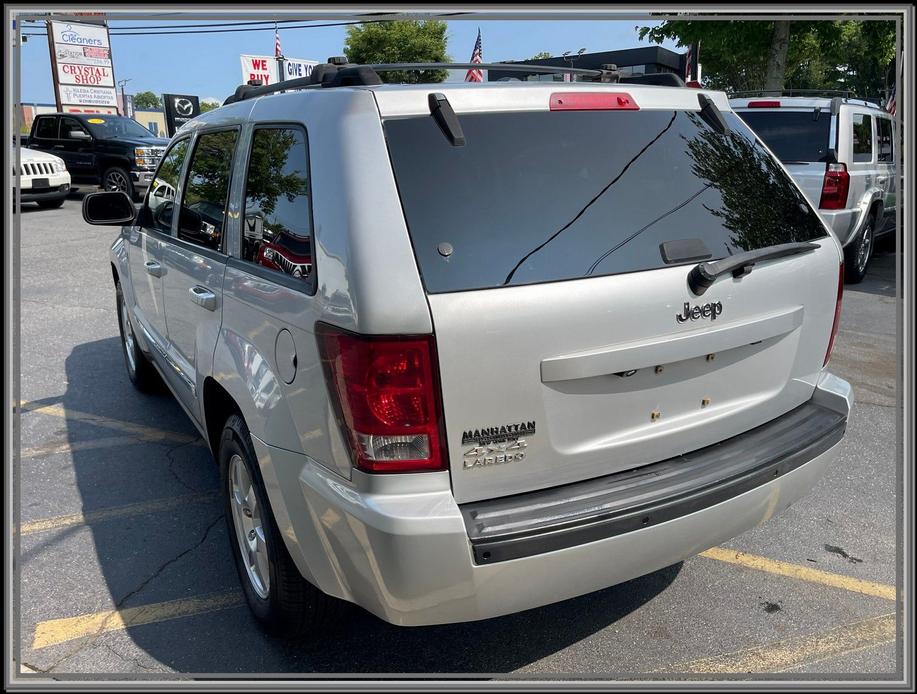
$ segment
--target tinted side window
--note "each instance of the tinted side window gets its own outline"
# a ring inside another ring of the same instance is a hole
[[[39,117],[35,131],[35,135],[37,138],[48,139],[56,139],[58,135],[57,127],[59,118],[51,116],[52,117]]]
[[[861,114],[852,114],[853,141],[853,162],[868,162],[872,161],[872,117]]]
[[[221,249],[231,172],[232,159],[238,134],[236,130],[203,134],[199,137],[191,159],[182,200],[178,232],[179,238],[215,250]]]
[[[894,153],[893,132],[892,123],[889,119],[881,117],[877,119],[878,160],[879,162],[894,162]]]
[[[89,138],[89,133],[81,123],[75,119],[71,118],[61,118],[60,123],[60,132],[59,139],[70,139],[70,133],[75,131],[82,132]]]
[[[180,172],[188,149],[189,139],[183,139],[173,144],[161,161],[148,193],[145,203],[148,212],[144,217],[149,220],[151,227],[166,234],[170,234],[171,230],[174,206],[174,199],[178,184]]]
[[[310,278],[312,267],[312,236],[311,205],[308,176],[307,144],[304,132],[297,128],[278,128],[258,128],[254,133],[247,177],[241,255],[242,259],[299,278]]]

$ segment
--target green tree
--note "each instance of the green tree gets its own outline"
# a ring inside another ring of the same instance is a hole
[[[199,105],[200,105],[200,112],[205,113],[213,110],[219,107],[221,105],[217,102],[207,101],[201,101]]]
[[[149,110],[162,109],[163,106],[160,97],[150,91],[137,92],[133,97],[134,108],[140,110]]]
[[[730,91],[800,89],[849,89],[865,96],[874,96],[885,92],[889,64],[894,55],[895,27],[891,21],[762,21],[752,20],[730,21],[690,21],[674,20],[652,27],[639,27],[639,36],[658,43],[670,38],[681,47],[700,42],[700,61],[703,66],[705,86]]]
[[[551,53],[546,51],[540,51],[533,56],[528,60],[536,60],[547,59],[552,57]]]
[[[344,51],[349,61],[355,63],[407,63],[451,62],[446,53],[446,22],[432,20],[428,21],[396,21],[348,26]],[[381,73],[382,81],[389,83],[419,83],[442,82],[448,74],[445,70],[425,71],[397,71]]]

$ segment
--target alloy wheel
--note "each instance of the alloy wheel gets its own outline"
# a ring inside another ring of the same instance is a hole
[[[126,303],[122,297],[120,304],[120,310],[121,316],[123,345],[130,373],[134,374],[136,370],[135,339]]]
[[[108,173],[105,179],[105,189],[108,191],[120,191],[127,192],[129,189],[129,183],[123,172],[115,170]]]
[[[240,455],[234,453],[229,462],[229,473],[228,478],[232,518],[240,554],[252,587],[257,595],[263,599],[268,598],[270,587],[270,579],[268,549],[260,508],[252,481],[247,468]]]
[[[868,222],[861,237],[857,250],[857,269],[860,274],[865,273],[866,267],[869,260],[873,244],[873,232],[872,223]]]

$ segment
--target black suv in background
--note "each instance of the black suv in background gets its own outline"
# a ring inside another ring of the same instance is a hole
[[[156,136],[132,119],[123,116],[100,114],[55,113],[38,115],[34,120],[28,141],[29,148],[49,152],[63,159],[70,174],[73,184],[97,185],[112,191],[123,191],[136,199],[141,197],[149,186],[168,140]]]

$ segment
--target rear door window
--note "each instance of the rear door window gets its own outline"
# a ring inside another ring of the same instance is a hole
[[[853,158],[853,162],[871,162],[873,157],[872,126],[872,117],[864,114],[852,114],[851,119],[852,124]]]
[[[824,237],[824,227],[797,187],[736,114],[724,113],[731,130],[725,135],[715,132],[696,112],[647,110],[643,111],[532,112],[460,114],[466,145],[452,146],[431,116],[386,119],[384,127],[409,232],[427,292],[435,293],[564,280],[648,270],[667,266],[660,245],[670,240],[699,239],[712,259],[777,244]]]
[[[829,145],[831,116],[828,112],[775,110],[750,110],[741,112],[740,116],[783,163],[799,163],[826,162]]]
[[[39,117],[35,130],[35,137],[42,139],[57,139],[58,135],[58,117],[52,116],[45,116],[43,117]]]
[[[878,162],[890,163],[894,161],[893,129],[891,120],[880,116],[877,121]]]

